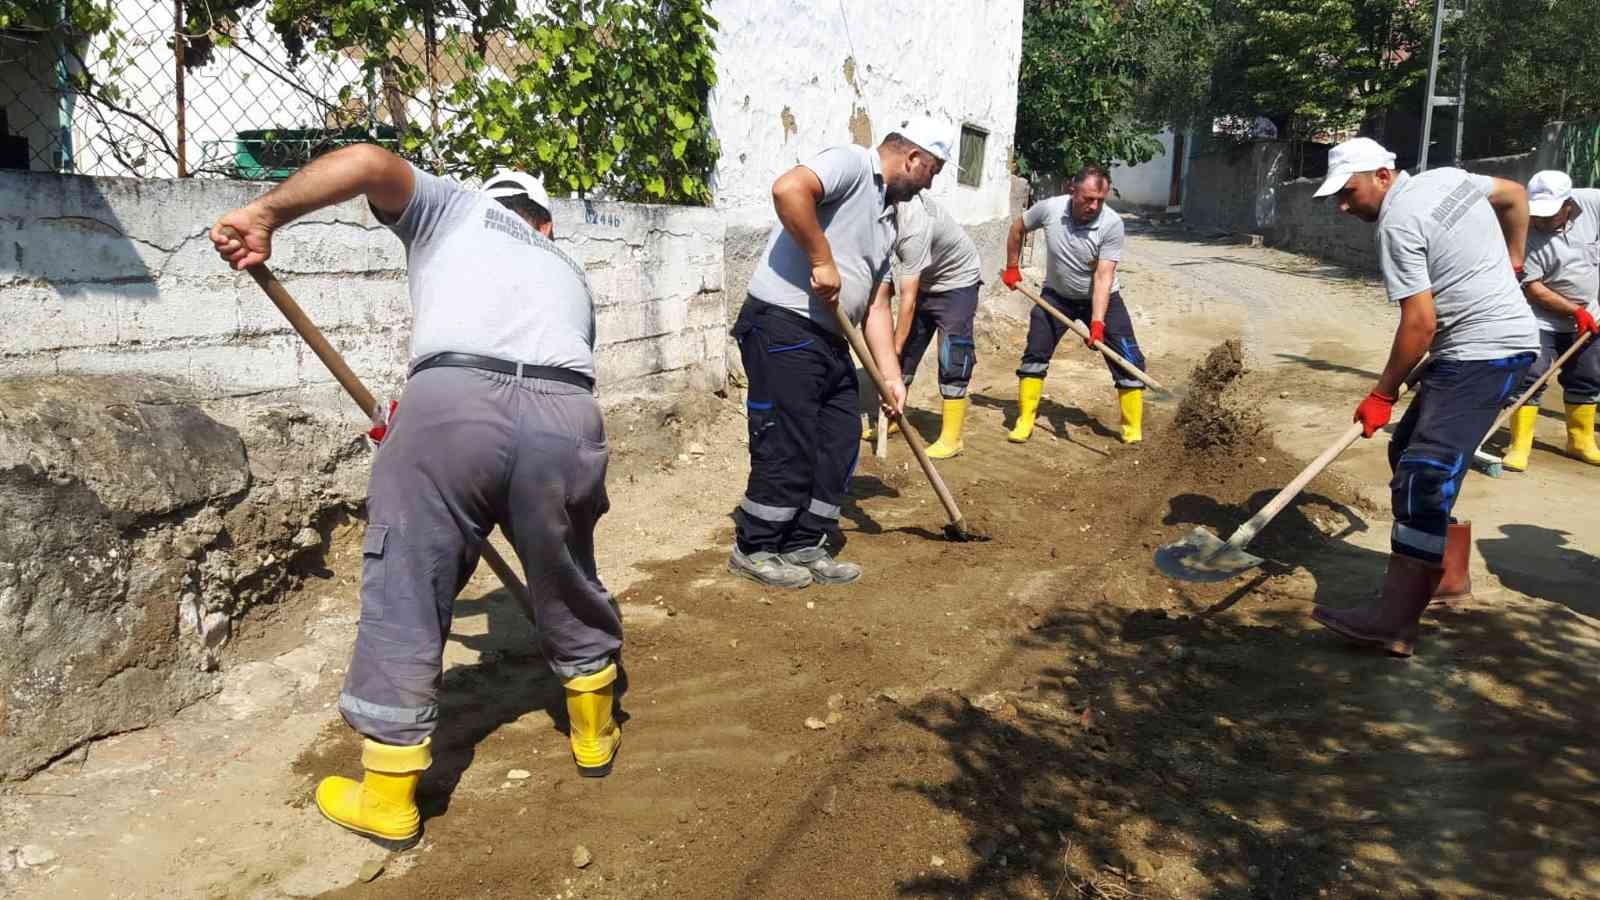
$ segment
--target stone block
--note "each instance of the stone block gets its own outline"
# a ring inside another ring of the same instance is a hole
[[[47,286],[28,285],[6,288],[0,306],[4,309],[7,322],[23,323],[23,327],[0,328],[0,355],[7,355],[53,351],[65,348],[115,344],[118,332],[117,314],[118,298],[117,288],[110,286],[83,286],[66,294]]]

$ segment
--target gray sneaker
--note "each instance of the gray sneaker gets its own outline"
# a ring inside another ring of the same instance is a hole
[[[766,551],[757,551],[746,555],[735,545],[728,562],[729,571],[769,586],[787,588],[804,588],[813,582],[812,573],[804,566],[791,564],[777,554]]]
[[[843,584],[856,581],[861,575],[862,571],[859,565],[834,559],[820,543],[820,545],[784,553],[780,556],[783,562],[808,570],[814,582],[824,584]]]

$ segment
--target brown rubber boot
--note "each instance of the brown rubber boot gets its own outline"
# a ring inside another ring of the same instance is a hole
[[[1427,608],[1427,612],[1462,611],[1472,602],[1473,597],[1470,573],[1470,563],[1472,542],[1470,522],[1459,522],[1448,525],[1446,546],[1443,556],[1443,574]]]
[[[1412,655],[1419,631],[1418,623],[1438,584],[1444,570],[1408,556],[1391,553],[1380,596],[1376,601],[1360,607],[1340,608],[1317,605],[1311,613],[1315,621],[1353,642],[1381,647],[1394,655],[1408,657]]]

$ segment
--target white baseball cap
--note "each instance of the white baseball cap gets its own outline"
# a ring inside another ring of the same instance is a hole
[[[1571,197],[1573,188],[1572,180],[1565,172],[1558,170],[1547,170],[1536,173],[1527,185],[1529,216],[1545,217],[1556,215]]]
[[[529,174],[507,169],[500,169],[484,182],[484,193],[494,199],[517,196],[525,196],[553,214],[549,197],[541,180]]]
[[[948,123],[944,123],[927,116],[916,116],[902,122],[900,126],[892,130],[937,158],[943,163],[951,160],[954,130]]]
[[[1376,141],[1366,137],[1359,137],[1340,143],[1331,149],[1328,159],[1328,174],[1313,196],[1320,198],[1331,195],[1343,188],[1352,175],[1386,168],[1393,169],[1396,156]]]

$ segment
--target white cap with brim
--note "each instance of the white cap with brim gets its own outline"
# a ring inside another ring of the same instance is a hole
[[[517,196],[525,196],[553,214],[549,197],[541,180],[526,173],[501,169],[484,182],[484,194],[494,199]]]
[[[1394,167],[1396,156],[1374,140],[1365,137],[1348,140],[1337,145],[1329,152],[1328,165],[1328,174],[1313,196],[1320,198],[1331,195],[1342,189],[1352,175]]]
[[[947,123],[940,122],[928,116],[918,116],[902,122],[900,126],[892,130],[937,158],[942,162],[948,162],[952,155],[954,129]]]
[[[1544,217],[1555,216],[1572,196],[1573,184],[1571,179],[1565,172],[1558,170],[1547,170],[1536,173],[1527,185],[1529,216]]]

